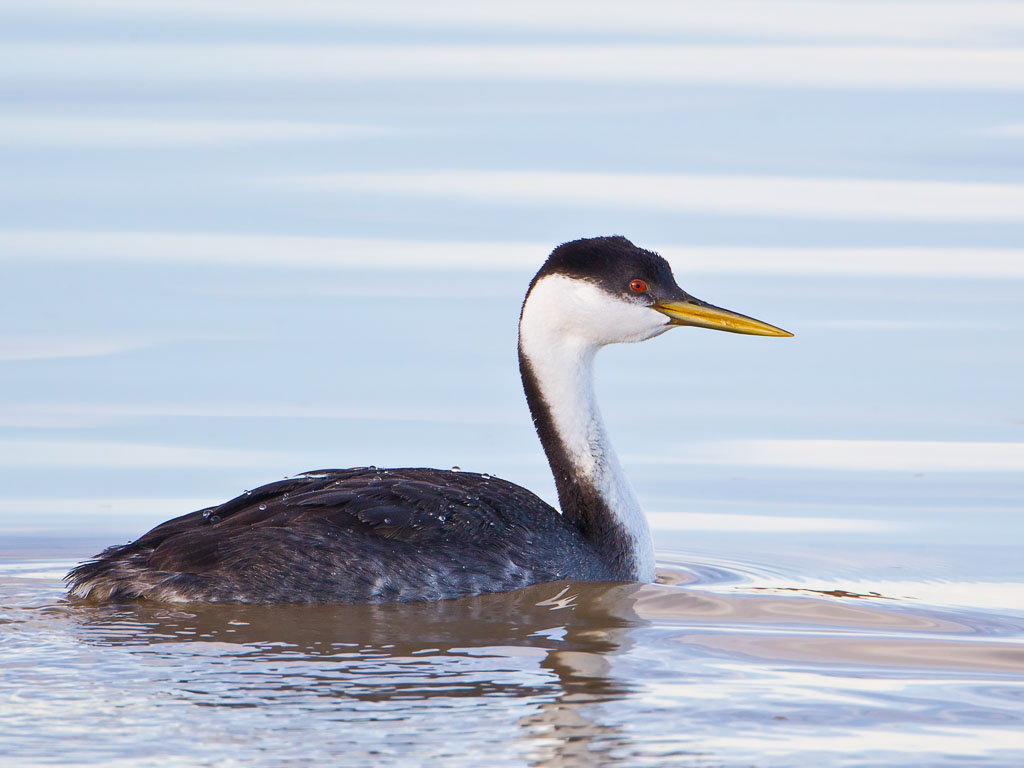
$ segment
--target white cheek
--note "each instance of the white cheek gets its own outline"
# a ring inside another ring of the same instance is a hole
[[[590,320],[593,337],[605,344],[624,342],[628,343],[646,340],[665,331],[669,326],[667,317],[648,307],[619,300],[609,296],[599,289],[595,289],[599,296],[591,306]]]
[[[600,346],[613,343],[642,341],[662,333],[670,328],[668,318],[653,309],[611,296],[599,287],[586,281],[556,275],[543,278],[535,284],[523,312],[523,330],[528,334],[533,330],[571,337]]]

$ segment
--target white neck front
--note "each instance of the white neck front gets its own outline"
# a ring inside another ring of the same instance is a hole
[[[552,276],[537,282],[525,304],[520,326],[520,349],[535,377],[558,439],[571,466],[570,471],[599,495],[614,521],[628,537],[633,561],[629,569],[638,581],[652,581],[655,574],[654,553],[648,523],[609,439],[594,395],[593,372],[595,354],[606,342],[601,334],[601,326],[611,323],[621,327],[610,314],[633,311],[608,298],[598,287],[568,278]],[[597,314],[588,318],[588,309],[593,307]]]

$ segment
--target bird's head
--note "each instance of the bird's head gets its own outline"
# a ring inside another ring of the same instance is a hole
[[[520,326],[523,333],[543,330],[545,337],[552,333],[596,346],[622,342],[638,342],[654,337],[676,326],[693,326],[742,334],[788,337],[793,334],[758,320],[711,305],[688,294],[677,285],[668,262],[656,253],[638,248],[623,236],[582,239],[566,243],[554,250],[532,281],[524,303]]]

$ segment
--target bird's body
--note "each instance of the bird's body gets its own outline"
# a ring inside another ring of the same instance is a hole
[[[386,469],[370,468],[315,471],[257,488],[223,504],[167,521],[127,546],[114,548],[76,570],[75,579],[93,585],[94,598],[142,598],[169,601],[207,600],[251,603],[376,602],[446,599],[484,592],[506,591],[535,583],[567,579],[596,581],[620,579],[555,509],[521,486],[475,473],[422,468]]]
[[[215,601],[257,603],[376,602],[446,599],[565,579],[593,581],[651,581],[654,576],[654,554],[645,516],[610,444],[593,393],[593,362],[596,352],[608,343],[642,341],[684,324],[762,335],[791,335],[776,328],[698,301],[678,288],[666,261],[620,237],[573,241],[557,248],[531,283],[520,317],[520,368],[527,400],[558,489],[561,513],[524,488],[488,475],[446,470],[362,468],[311,472],[252,490],[226,503],[167,521],[130,544],[110,548],[68,573],[69,588],[75,597],[105,600]]]

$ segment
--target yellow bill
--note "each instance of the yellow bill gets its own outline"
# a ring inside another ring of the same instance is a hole
[[[747,316],[714,306],[694,299],[683,301],[661,302],[654,305],[655,309],[669,317],[673,325],[693,326],[742,334],[781,337],[793,337],[792,333]]]

